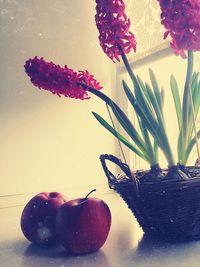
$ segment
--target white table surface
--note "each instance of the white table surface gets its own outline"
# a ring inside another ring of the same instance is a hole
[[[117,194],[106,194],[99,196],[107,202],[111,210],[112,216],[112,224],[109,236],[103,247],[97,252],[80,256],[71,256],[67,255],[61,246],[56,246],[48,248],[46,247],[35,246],[26,240],[21,232],[19,224],[23,206],[4,208],[0,208],[0,267],[33,267],[37,266],[46,267],[44,266],[65,267],[123,267],[135,266],[138,267],[180,267],[184,266],[191,267],[200,267],[200,241],[186,243],[174,244],[160,243],[150,240],[146,240],[141,229],[138,225],[132,214],[125,204]]]

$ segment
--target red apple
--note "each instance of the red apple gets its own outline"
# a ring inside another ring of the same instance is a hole
[[[102,247],[106,240],[110,229],[111,223],[111,215],[110,210],[106,203],[102,200],[97,198],[88,198],[89,193],[85,198],[80,198],[68,201],[60,207],[56,219],[56,230],[58,238],[61,243],[69,253],[78,254],[93,252],[97,250]]]
[[[34,243],[39,244],[52,244],[57,242],[55,227],[55,221],[58,209],[62,205],[66,202],[66,197],[61,194],[57,192],[50,192],[52,193],[43,192],[33,197],[27,204],[24,209],[22,213],[21,220],[21,228],[23,233],[28,240]]]

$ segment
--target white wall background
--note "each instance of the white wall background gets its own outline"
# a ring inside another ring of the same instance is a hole
[[[24,72],[23,65],[27,59],[36,55],[61,65],[67,65],[77,70],[83,70],[88,69],[103,85],[107,94],[114,92],[113,83],[115,78],[114,65],[104,54],[98,43],[98,33],[96,29],[94,18],[95,12],[95,1],[87,0],[0,0],[0,31],[1,37],[0,50],[0,170],[1,187],[0,195],[36,192],[87,186],[92,187],[96,184],[105,184],[106,180],[98,158],[101,153],[115,153],[114,139],[98,123],[92,116],[91,111],[96,111],[105,117],[107,116],[105,107],[100,100],[94,97],[90,100],[83,101],[57,97],[45,91],[41,91],[33,87]]]

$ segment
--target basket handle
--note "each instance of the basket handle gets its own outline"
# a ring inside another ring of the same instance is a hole
[[[107,177],[109,182],[116,180],[116,178],[108,168],[106,164],[106,160],[108,160],[114,163],[120,167],[122,171],[126,174],[128,178],[132,180],[132,175],[129,166],[121,161],[121,160],[114,156],[110,154],[104,154],[100,155],[100,160],[104,171]]]

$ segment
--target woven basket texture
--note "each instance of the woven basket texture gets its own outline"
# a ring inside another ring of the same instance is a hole
[[[122,198],[126,203],[136,218],[138,222],[147,236],[161,240],[177,242],[182,241],[191,241],[200,239],[200,167],[186,167],[185,172],[189,178],[188,180],[179,180],[170,179],[157,182],[140,182],[140,179],[136,180],[131,177],[136,177],[138,172],[131,174],[129,167],[114,156],[105,154],[101,156],[101,162],[106,175],[108,179],[109,187],[119,193]],[[110,172],[105,163],[105,159],[116,163],[122,170],[126,174],[117,177]]]
[[[194,178],[187,181],[170,182],[150,183],[146,183],[140,184],[136,187],[134,182],[130,182],[130,179],[119,181],[110,181],[109,184],[111,188],[118,192],[135,216],[146,235],[163,240],[175,241],[194,240],[200,239],[200,178]]]

